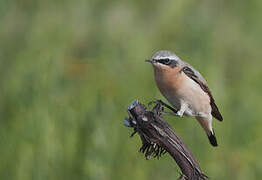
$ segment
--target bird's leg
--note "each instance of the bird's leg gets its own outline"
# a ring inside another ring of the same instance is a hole
[[[180,117],[177,113],[171,112],[162,112],[162,114],[170,115],[178,117]]]
[[[180,117],[182,117],[184,113],[188,106],[185,102],[181,102],[181,106],[179,112],[178,110],[176,114]]]

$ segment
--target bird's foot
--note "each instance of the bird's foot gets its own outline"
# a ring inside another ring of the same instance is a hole
[[[177,113],[178,111],[172,107],[160,100],[155,100],[148,103],[149,106],[153,104],[155,104],[154,108],[153,106],[153,111],[157,112],[158,115],[159,113],[159,115],[163,113],[164,114],[169,114],[175,116],[179,116],[181,115],[177,115]],[[171,110],[173,112],[164,112],[164,107],[165,107]]]
[[[164,103],[162,101],[157,99],[157,100],[150,101],[148,104],[148,106],[151,106],[153,104],[159,105],[157,104],[162,105]]]
[[[160,100],[153,100],[155,101],[150,101],[148,104],[148,106],[152,106],[150,105],[155,104],[155,105],[152,109],[152,111],[156,113],[157,115],[161,116],[161,115],[164,111],[164,106],[163,108],[162,101]]]

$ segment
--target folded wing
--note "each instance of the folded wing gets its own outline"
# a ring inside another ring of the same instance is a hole
[[[200,73],[191,67],[192,66],[186,65],[188,66],[184,66],[181,70],[182,71],[190,78],[196,82],[200,86],[202,90],[208,94],[210,98],[210,104],[212,109],[211,113],[213,117],[220,121],[223,121],[223,118],[219,110],[211,93],[211,92],[208,87],[205,80],[204,79],[200,74]]]

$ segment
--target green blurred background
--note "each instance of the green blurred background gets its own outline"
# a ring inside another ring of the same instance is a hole
[[[173,51],[181,58],[196,67],[207,80],[222,114],[225,122],[213,121],[219,144],[218,148],[211,147],[205,134],[195,120],[185,117],[181,119],[165,116],[168,120],[189,147],[199,162],[204,172],[214,180],[247,180],[260,179],[262,175],[262,141],[261,134],[262,100],[261,96],[262,86],[261,38],[262,26],[262,0],[228,0],[214,1],[202,0],[198,1],[180,0],[155,1],[143,0],[108,1],[104,0],[75,1],[71,0],[60,1],[49,0],[0,0],[0,179],[39,180],[77,179],[98,180],[143,180],[176,179],[179,175],[179,169],[168,154],[159,160],[155,159],[148,161],[138,151],[140,144],[139,136],[129,139],[131,129],[123,127],[123,118],[127,116],[126,108],[136,98],[143,103],[162,97],[157,89],[153,79],[153,73],[151,65],[144,63],[144,59],[149,58],[156,50],[165,49]]]

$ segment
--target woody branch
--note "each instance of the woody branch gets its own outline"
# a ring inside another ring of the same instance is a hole
[[[140,137],[142,142],[142,146],[139,151],[145,154],[146,159],[149,159],[151,157],[156,157],[158,158],[165,153],[168,152],[172,157],[178,165],[182,173],[179,179],[198,180],[206,180],[207,176],[203,174],[199,165],[193,156],[180,137],[178,137],[170,126],[161,116],[163,109],[162,102],[158,101],[152,110],[147,110],[144,105],[135,100],[128,108],[129,118],[125,118],[125,125],[134,129],[134,131],[131,135],[131,138],[134,134],[138,133]]]

